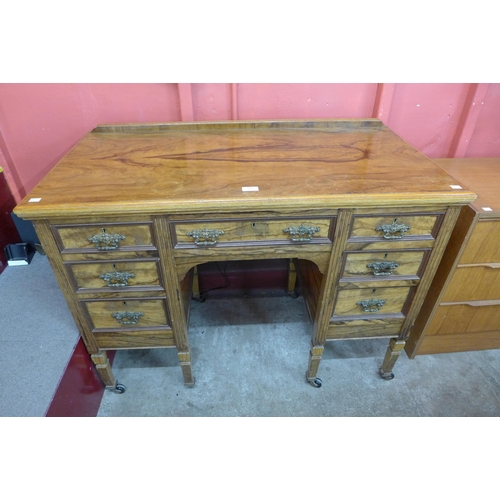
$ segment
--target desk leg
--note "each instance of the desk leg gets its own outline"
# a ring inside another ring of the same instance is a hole
[[[393,379],[394,377],[392,370],[400,354],[404,347],[406,342],[404,340],[396,339],[391,339],[384,359],[382,365],[380,369],[380,374],[384,379],[389,380]]]
[[[192,370],[190,352],[188,351],[184,351],[182,352],[178,352],[178,356],[180,363],[184,379],[184,385],[192,387],[195,383],[195,378],[193,377]]]
[[[306,377],[308,382],[313,383],[317,380],[316,376],[322,356],[324,349],[324,345],[316,345],[312,344],[310,352],[308,369],[306,373]]]
[[[97,370],[102,380],[107,388],[115,388],[116,380],[112,372],[111,368],[107,354],[105,350],[99,350],[99,353],[91,354],[91,358],[94,363]]]

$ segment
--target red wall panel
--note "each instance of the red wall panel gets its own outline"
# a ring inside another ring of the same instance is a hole
[[[238,119],[252,120],[273,118],[280,119],[334,118],[360,118],[372,116],[377,86],[376,84],[238,84],[237,91]]]
[[[388,118],[385,124],[404,139],[428,156],[436,158],[447,156],[457,128],[467,94],[468,84],[398,84],[395,88]]]
[[[484,99],[480,99],[472,103],[472,106],[479,107],[478,117],[465,154],[466,157],[500,157],[500,84],[493,84],[488,86]]]
[[[500,156],[500,84],[385,84],[367,83],[345,84],[250,83],[172,84],[97,84],[0,84],[0,163],[15,200],[19,201],[82,137],[100,123],[156,122],[196,120],[265,119],[349,118],[378,117],[404,139],[431,157],[464,156]]]

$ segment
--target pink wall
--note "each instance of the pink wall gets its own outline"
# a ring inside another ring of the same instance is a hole
[[[349,118],[377,117],[407,141],[431,157],[500,157],[500,84],[225,84],[0,84],[0,164],[16,201],[20,200],[83,136],[98,124],[107,123],[227,120],[238,119]]]

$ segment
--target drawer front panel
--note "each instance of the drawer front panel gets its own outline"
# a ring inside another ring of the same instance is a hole
[[[347,338],[351,339],[362,338],[385,337],[395,337],[400,333],[404,318],[402,316],[398,318],[376,319],[360,319],[348,321],[339,321],[331,322],[328,328],[327,335],[327,340],[331,340]]]
[[[76,290],[80,292],[91,290],[107,291],[111,292],[124,291],[132,291],[135,289],[163,289],[160,284],[158,265],[158,259],[151,261],[123,261],[96,263],[78,263],[68,264],[76,286]]]
[[[118,224],[51,226],[54,232],[61,252],[67,251],[102,252],[121,250],[142,249],[154,249],[151,227],[150,223],[138,223],[136,224]]]
[[[152,328],[164,326],[170,326],[167,315],[165,301],[161,299],[139,300],[128,300],[90,301],[84,302],[93,325],[94,329],[118,330],[123,329]]]
[[[500,219],[494,220],[479,220],[474,229],[472,234],[460,259],[460,264],[485,263],[500,263]]]
[[[272,220],[264,219],[226,220],[211,221],[171,222],[175,248],[190,247],[210,248],[211,247],[268,244],[332,244],[332,218],[324,218],[322,219],[278,219]]]
[[[163,330],[124,331],[110,332],[102,332],[94,333],[93,335],[99,347],[103,349],[119,349],[142,348],[169,347],[174,347],[175,343],[172,329],[165,329]]]
[[[343,275],[344,278],[357,278],[355,277],[368,278],[390,276],[420,276],[424,255],[427,253],[423,251],[408,251],[406,252],[373,252],[361,253],[346,252],[345,263]]]
[[[333,319],[337,316],[369,316],[392,314],[401,314],[402,312],[412,287],[386,287],[382,288],[343,289],[339,291],[334,311]]]
[[[364,216],[354,215],[350,235],[350,239],[357,238],[375,238],[395,242],[407,239],[424,238],[433,239],[437,233],[437,225],[439,214],[419,215],[391,214],[390,215]]]
[[[426,335],[440,335],[466,333],[484,332],[488,331],[497,330],[500,323],[500,302],[490,305],[472,304],[474,305],[464,304],[442,305],[438,307]]]
[[[498,267],[478,266],[457,268],[446,290],[441,302],[453,302],[470,301],[491,300],[500,299],[500,263]]]

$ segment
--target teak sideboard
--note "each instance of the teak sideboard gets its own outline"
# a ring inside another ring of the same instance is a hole
[[[441,262],[405,349],[411,358],[419,354],[431,354],[500,348],[500,158],[460,158],[456,159],[439,159],[433,160],[460,182],[464,183],[476,192],[478,198],[469,205],[463,207]]]
[[[390,342],[379,372],[383,378],[393,378],[392,369],[407,340],[462,207],[475,199],[476,195],[376,119],[357,120],[251,121],[110,125],[98,126],[78,143],[14,210],[21,217],[32,220],[87,348],[105,385],[122,393],[125,387],[117,384],[105,351],[119,349],[176,347],[186,386],[194,384],[188,336],[189,314],[194,267],[204,262],[280,258],[293,260],[312,322],[306,379],[317,387],[322,385],[317,373],[326,341],[386,337]]]

